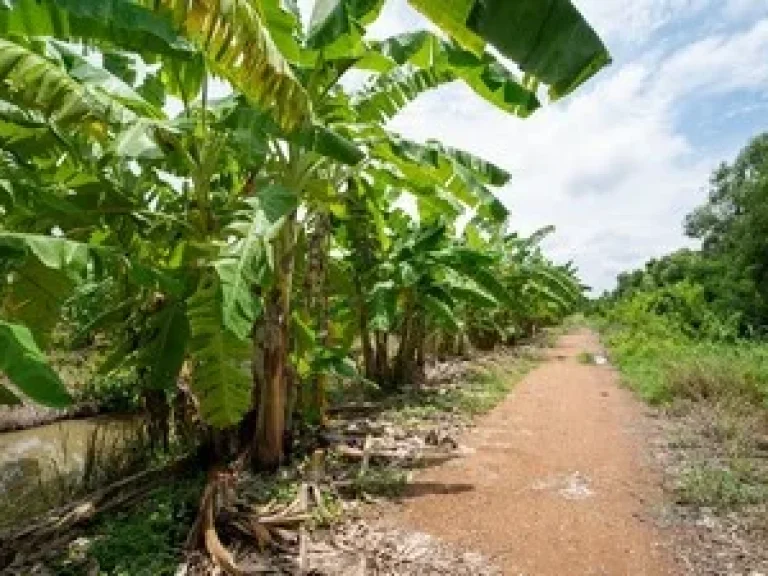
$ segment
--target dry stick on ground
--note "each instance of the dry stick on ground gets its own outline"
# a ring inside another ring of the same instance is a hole
[[[344,416],[352,414],[357,415],[374,413],[382,410],[382,405],[377,403],[369,402],[364,402],[360,403],[355,403],[343,404],[330,407],[325,411],[328,417],[338,416]]]
[[[346,445],[338,445],[336,450],[340,456],[352,460],[380,460],[384,461],[403,460],[412,460],[420,463],[433,464],[439,464],[454,459],[464,457],[464,452],[453,450],[437,450],[421,451],[414,453],[404,453],[392,450],[369,450],[368,452]]]
[[[299,528],[299,572],[302,576],[309,572],[308,543],[308,535],[306,527],[304,523],[302,523]],[[307,512],[309,505],[309,489],[307,484],[303,482],[299,494],[300,508],[305,514]]]
[[[239,576],[243,573],[237,565],[231,552],[222,544],[216,531],[215,521],[218,498],[223,500],[228,486],[233,480],[233,473],[226,471],[212,471],[203,493],[199,513],[188,536],[186,546],[189,550],[197,548],[202,540],[214,564],[230,575]]]
[[[311,520],[310,501],[314,501],[314,505],[322,516],[327,518],[331,516],[324,504],[321,490],[315,482],[305,482],[300,486],[298,496],[279,512],[272,501],[259,509],[251,508],[249,512],[244,512],[229,505],[226,491],[233,483],[237,475],[230,471],[222,472],[212,472],[202,497],[200,511],[187,540],[187,549],[196,549],[203,543],[214,564],[230,575],[239,575],[243,574],[231,553],[220,541],[216,528],[216,518],[221,516],[227,524],[236,529],[243,535],[254,539],[261,550],[269,546],[285,552],[294,552],[285,545],[298,545],[299,567],[301,574],[309,573],[309,562],[308,551],[309,543],[306,522]]]
[[[370,455],[373,445],[373,440],[371,435],[367,435],[364,444],[363,449],[362,460],[360,468],[358,475],[361,477],[365,476],[368,470],[370,461]]]

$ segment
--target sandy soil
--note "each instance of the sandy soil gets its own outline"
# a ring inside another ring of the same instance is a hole
[[[520,383],[512,394],[461,440],[475,452],[468,457],[419,473],[409,491],[396,522],[490,557],[508,576],[655,576],[680,574],[667,547],[671,537],[655,524],[662,500],[661,484],[648,456],[646,427],[648,423],[642,405],[618,385],[618,377],[610,367],[579,363],[579,352],[600,352],[599,342],[593,333],[580,331],[562,338],[548,360]]]

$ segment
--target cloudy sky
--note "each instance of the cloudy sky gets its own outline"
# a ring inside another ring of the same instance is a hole
[[[529,232],[549,223],[558,228],[548,247],[550,254],[560,260],[575,260],[586,283],[599,290],[611,287],[618,272],[688,243],[680,228],[685,214],[705,199],[708,174],[722,160],[731,159],[748,138],[768,128],[768,1],[759,0],[573,0],[606,41],[615,59],[612,66],[566,100],[550,104],[525,121],[509,117],[486,104],[461,85],[452,85],[421,97],[395,119],[393,128],[415,139],[437,138],[489,158],[510,170],[515,178],[499,195],[512,211],[516,228]],[[372,32],[376,37],[426,25],[402,0],[391,0]]]

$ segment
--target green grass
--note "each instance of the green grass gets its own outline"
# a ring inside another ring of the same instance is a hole
[[[734,460],[724,465],[715,465],[710,463],[700,464],[689,468],[682,473],[677,491],[679,503],[720,508],[734,508],[740,506],[762,502],[768,497],[768,486],[755,476],[749,466],[738,460]]]
[[[448,412],[457,413],[472,417],[484,414],[491,410],[505,398],[515,385],[535,364],[534,360],[526,358],[517,358],[508,360],[497,366],[478,370],[468,376],[466,383],[450,389],[416,390],[410,391],[393,400],[393,407],[397,417],[404,419],[431,419]]]
[[[719,343],[688,339],[675,334],[639,333],[613,328],[602,333],[613,363],[620,369],[624,383],[649,403],[669,406],[671,414],[681,417],[679,424],[689,438],[688,442],[675,447],[685,459],[690,461],[676,479],[676,496],[682,504],[730,509],[765,501],[768,497],[768,469],[756,449],[756,439],[766,437],[768,421],[768,345],[757,341]]]
[[[55,572],[61,576],[84,576],[92,565],[86,558],[95,560],[98,564],[100,576],[170,576],[175,574],[184,542],[197,513],[204,478],[200,476],[180,481],[157,489],[147,498],[128,511],[112,514],[101,518],[89,528],[85,537],[87,554],[73,552],[58,561]]]
[[[595,355],[589,352],[584,351],[577,354],[577,361],[582,364],[587,365],[596,365]]]
[[[389,467],[380,468],[372,467],[367,470],[365,474],[355,479],[351,488],[354,494],[359,497],[365,495],[378,496],[386,498],[396,498],[402,495],[405,491],[408,484],[408,474],[405,470]]]

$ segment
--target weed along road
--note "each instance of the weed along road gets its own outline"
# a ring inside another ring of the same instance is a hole
[[[583,352],[598,352],[599,344],[595,335],[585,329],[563,336],[544,364],[528,375],[499,406],[481,420],[462,440],[474,451],[470,456],[418,474],[400,514],[401,523],[486,555],[509,576],[653,576],[680,574],[665,547],[666,535],[653,521],[662,497],[659,481],[649,463],[643,406],[618,384],[618,377],[610,367],[583,363]],[[420,483],[443,489],[419,490]]]

